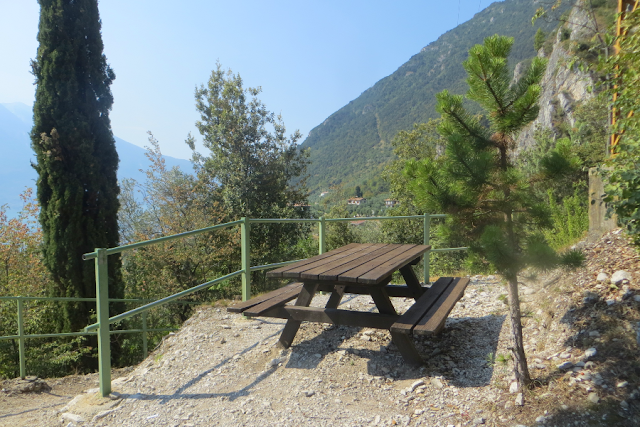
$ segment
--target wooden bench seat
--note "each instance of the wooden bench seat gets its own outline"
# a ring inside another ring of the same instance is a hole
[[[390,328],[392,335],[396,334],[411,335],[420,335],[437,334],[443,329],[447,317],[457,302],[463,295],[466,288],[469,282],[469,278],[449,277],[441,277],[419,298],[416,301]]]
[[[303,284],[301,283],[292,283],[283,287],[259,296],[227,308],[227,311],[233,313],[241,313],[247,316],[258,316],[276,307],[281,306],[292,300],[297,298],[302,288]]]

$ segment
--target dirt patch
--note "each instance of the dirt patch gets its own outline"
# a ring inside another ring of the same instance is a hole
[[[99,387],[98,373],[83,375],[74,375],[61,378],[39,379],[32,377],[27,377],[27,381],[15,379],[3,381],[0,393],[0,426],[57,426],[62,425],[59,410],[69,403],[74,397],[81,394],[90,389]],[[131,372],[133,368],[113,369],[112,378],[116,379]]]

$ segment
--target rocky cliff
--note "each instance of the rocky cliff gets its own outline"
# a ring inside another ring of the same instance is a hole
[[[578,70],[571,60],[577,47],[582,41],[591,39],[595,34],[595,29],[593,21],[584,5],[584,0],[578,0],[569,15],[567,22],[559,27],[556,33],[551,52],[547,55],[544,47],[539,50],[538,56],[549,58],[546,72],[541,83],[542,91],[540,102],[540,111],[537,119],[521,132],[517,140],[517,152],[521,152],[535,145],[534,134],[537,129],[549,128],[557,133],[556,127],[560,119],[567,121],[572,127],[575,123],[573,112],[577,104],[594,96],[589,88],[594,85],[594,77],[591,73]],[[520,67],[516,67],[516,76]]]

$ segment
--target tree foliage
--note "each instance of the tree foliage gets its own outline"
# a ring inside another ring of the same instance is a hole
[[[224,71],[219,63],[212,72],[208,83],[195,90],[196,108],[201,117],[196,125],[209,152],[206,156],[195,152],[195,140],[191,137],[186,141],[194,152],[193,160],[196,165],[198,184],[203,187],[219,186],[218,192],[228,221],[243,218],[298,218],[308,216],[305,182],[308,152],[299,150],[296,143],[302,135],[297,131],[286,137],[286,129],[281,117],[269,111],[258,98],[261,88],[244,88],[242,78],[230,70]],[[294,254],[297,241],[308,226],[293,224],[257,224],[252,227],[251,255],[254,265],[286,260]],[[254,275],[257,283],[264,283],[264,276],[260,273]]]
[[[118,245],[118,188],[116,175],[118,158],[108,116],[114,100],[109,87],[115,77],[103,54],[97,0],[60,1],[56,0],[40,0],[39,45],[36,59],[31,63],[36,83],[36,100],[34,106],[34,126],[31,133],[32,145],[38,161],[34,166],[38,173],[37,196],[41,210],[39,220],[42,227],[44,263],[50,272],[53,282],[50,292],[51,296],[78,297],[95,297],[95,282],[93,264],[82,260],[82,253],[92,252],[96,247],[108,248]],[[59,320],[58,330],[77,331],[90,323],[91,314],[95,309],[95,303],[65,303],[64,314]],[[121,298],[123,290],[119,272],[120,263],[117,255],[109,258],[109,293],[111,298]],[[110,306],[117,311],[117,303]]]
[[[623,21],[623,30],[627,35],[620,38],[620,53],[609,58],[605,65],[605,70],[614,77],[616,86],[609,90],[609,94],[618,93],[616,100],[613,105],[619,118],[614,129],[617,134],[621,136],[618,144],[615,148],[614,154],[607,163],[610,168],[609,184],[606,188],[608,202],[618,216],[619,220],[634,237],[636,241],[640,241],[640,183],[640,127],[638,118],[640,110],[640,36],[637,30],[640,26],[640,8],[630,12]]]

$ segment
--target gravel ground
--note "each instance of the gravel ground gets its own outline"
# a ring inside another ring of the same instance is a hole
[[[115,400],[95,398],[95,390],[77,398],[65,409],[48,415],[59,425],[68,423],[95,426],[197,426],[202,425],[293,426],[306,425],[323,426],[416,425],[443,426],[485,422],[482,409],[502,392],[492,385],[492,376],[504,376],[504,369],[487,362],[490,354],[506,353],[509,331],[505,305],[497,298],[504,290],[497,277],[474,277],[463,298],[454,309],[441,336],[431,339],[418,339],[416,345],[428,362],[424,367],[416,369],[405,366],[387,331],[304,323],[290,349],[282,350],[275,345],[285,322],[278,319],[246,319],[239,315],[229,314],[222,308],[202,308],[177,333],[169,335],[157,350],[128,376],[114,381]],[[341,308],[369,311],[375,310],[373,302],[367,296],[348,296],[342,301]],[[400,313],[413,304],[411,299],[392,298],[394,305]],[[323,306],[329,296],[317,296],[311,306]]]

